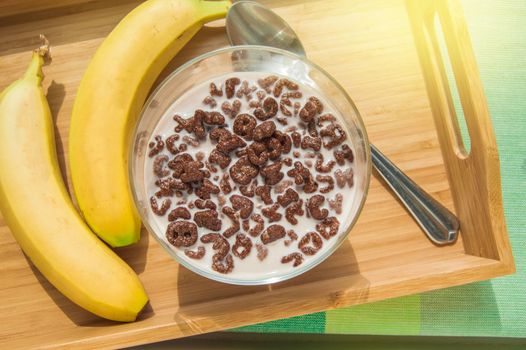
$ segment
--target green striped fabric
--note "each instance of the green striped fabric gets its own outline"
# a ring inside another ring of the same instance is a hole
[[[526,0],[485,1],[475,0],[462,0],[463,5],[495,129],[499,149],[505,214],[517,268],[516,274],[483,282],[363,305],[351,307],[245,327],[235,330],[242,332],[276,332],[354,334],[494,336],[526,337],[526,177]],[[454,96],[454,100],[458,101],[458,96]]]

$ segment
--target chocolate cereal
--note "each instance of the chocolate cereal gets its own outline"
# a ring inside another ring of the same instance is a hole
[[[169,110],[175,112],[160,122],[148,144],[145,174],[150,201],[149,206],[158,224],[164,225],[166,241],[172,245],[178,254],[183,254],[196,265],[206,266],[214,273],[235,275],[237,271],[265,271],[262,266],[272,269],[292,269],[310,261],[334,244],[340,231],[340,221],[348,211],[348,204],[354,192],[354,155],[351,141],[339,116],[321,96],[314,93],[311,88],[299,84],[283,76],[239,72],[234,75],[208,81],[197,87],[192,96],[188,96],[183,108],[178,108],[177,100]],[[189,101],[195,101],[194,107],[188,111]],[[244,267],[255,262],[262,267]]]

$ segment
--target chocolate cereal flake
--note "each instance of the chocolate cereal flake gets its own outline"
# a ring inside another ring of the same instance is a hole
[[[246,100],[248,101],[252,99],[252,93],[256,91],[258,87],[252,86],[253,87],[250,86],[248,81],[244,80],[239,88],[236,93],[236,97],[241,98],[245,95]]]
[[[283,98],[280,100],[279,107],[281,112],[284,116],[291,117],[293,114],[288,108],[287,106],[291,107],[292,106],[292,102],[287,98]]]
[[[336,123],[332,123],[320,130],[320,136],[327,140],[323,145],[325,148],[330,149],[343,143],[347,137],[346,133],[340,125]]]
[[[195,189],[195,193],[199,198],[204,199],[209,199],[211,198],[211,194],[215,194],[216,195],[220,193],[220,188],[212,183],[211,181],[205,178],[200,186]]]
[[[205,158],[205,153],[201,151],[200,151],[195,154],[196,160],[202,162]]]
[[[291,151],[292,145],[292,141],[290,136],[278,130],[277,130],[273,132],[273,137],[278,140],[281,146],[281,150],[283,154],[287,154]]]
[[[191,219],[191,215],[189,211],[186,207],[180,206],[174,209],[169,213],[168,218],[169,221],[175,221],[179,219],[189,220]]]
[[[318,130],[316,126],[316,122],[313,120],[307,124],[307,129],[308,133],[311,137],[316,138],[319,136]]]
[[[160,135],[158,135],[154,137],[154,141],[150,142],[149,145],[150,150],[149,151],[148,156],[151,158],[155,156],[161,152],[164,148],[165,144]]]
[[[264,228],[264,221],[261,215],[257,214],[252,214],[251,219],[251,220],[255,222],[256,224],[254,227],[249,230],[249,234],[253,237],[256,237],[260,235]]]
[[[225,81],[225,87],[226,97],[230,100],[233,96],[234,98],[236,86],[240,84],[241,82],[239,78],[235,77],[231,78],[230,78]]]
[[[267,257],[268,253],[268,248],[263,245],[259,243],[256,244],[257,256],[260,261],[262,261]]]
[[[247,185],[259,174],[259,169],[251,163],[248,159],[248,157],[244,156],[239,159],[234,165],[230,167],[229,172],[231,177],[233,181],[241,185]]]
[[[299,195],[296,191],[291,188],[288,188],[283,195],[279,195],[277,198],[277,202],[284,208],[286,208],[290,203],[295,202],[299,200]]]
[[[205,105],[209,105],[211,108],[215,108],[217,105],[217,101],[211,96],[207,96],[203,99],[202,103]]]
[[[275,99],[271,97],[267,97],[263,102],[263,106],[262,108],[258,108],[254,110],[254,116],[258,119],[262,121],[268,120],[276,115],[279,109],[278,104]]]
[[[271,87],[279,78],[276,76],[272,75],[262,79],[258,79],[257,84],[268,93],[272,92]]]
[[[282,125],[288,125],[288,120],[286,118],[282,117],[276,117],[277,122],[281,124]]]
[[[301,144],[301,134],[299,132],[295,131],[294,130],[291,134],[291,136],[294,147],[299,148]]]
[[[232,105],[229,101],[224,101],[221,106],[221,108],[222,112],[229,116],[231,117],[229,118],[235,118],[239,112],[241,108],[241,101],[237,100],[232,101]]]
[[[192,246],[197,240],[197,227],[194,223],[187,221],[178,221],[174,222],[169,222],[166,232],[166,237],[169,243],[177,247],[182,247],[180,246],[188,247]]]
[[[166,139],[166,147],[170,153],[175,154],[179,153],[179,149],[177,147],[176,143],[179,139],[181,137],[177,134],[173,134]]]
[[[212,256],[212,270],[225,274],[232,272],[234,268],[234,259],[232,258],[232,254],[224,253],[222,252],[230,250],[230,245],[227,240],[222,237],[216,240],[212,248],[216,249],[217,246],[218,252]]]
[[[334,180],[332,176],[328,175],[317,175],[315,180],[321,183],[327,183],[326,187],[323,187],[319,189],[320,193],[326,194],[327,193],[328,193],[334,189]]]
[[[265,184],[268,185],[274,185],[281,181],[285,175],[280,171],[283,163],[279,162],[279,161],[264,167],[260,170],[261,174],[265,180]]]
[[[246,142],[241,138],[238,136],[234,134],[230,134],[230,135],[223,137],[221,137],[217,145],[216,144],[216,149],[220,152],[226,155],[227,155],[231,152],[239,148],[244,147],[246,146]]]
[[[269,159],[274,160],[278,159],[283,151],[283,147],[279,139],[275,138],[276,137],[271,137],[265,141],[266,146]]]
[[[329,206],[332,210],[334,210],[336,214],[341,214],[342,212],[343,196],[341,193],[337,193],[334,198],[335,199],[330,199],[328,200]]]
[[[228,206],[224,206],[222,209],[223,214],[225,214],[232,222],[232,226],[229,227],[223,234],[224,237],[228,238],[232,236],[237,233],[240,229],[240,225],[239,218],[238,214],[236,213],[234,209]]]
[[[204,163],[197,161],[192,161],[183,163],[183,170],[180,176],[180,180],[185,183],[198,182],[203,180],[205,176],[201,169],[204,165]]]
[[[171,173],[169,170],[165,168],[165,164],[169,161],[169,157],[165,155],[159,155],[154,159],[153,164],[153,171],[156,176],[160,178],[167,176]]]
[[[246,197],[234,194],[229,198],[233,208],[234,209],[240,213],[240,218],[245,219],[249,218],[252,212],[254,206],[252,200]]]
[[[303,236],[302,238],[299,242],[298,244],[298,248],[302,251],[303,254],[308,255],[315,255],[322,247],[323,243],[321,237],[315,232],[310,232]]]
[[[321,101],[317,98],[313,96],[312,96],[308,98],[308,101],[313,103],[315,105],[317,114],[321,114],[323,111],[324,107]]]
[[[294,230],[287,230],[287,235],[289,239],[285,240],[284,242],[285,246],[289,247],[291,243],[292,245],[292,242],[297,240],[298,238],[298,236]]]
[[[328,217],[321,222],[316,225],[316,231],[327,240],[334,236],[338,233],[339,226],[340,224],[337,218],[335,217]]]
[[[310,214],[313,218],[317,220],[321,220],[325,219],[328,215],[328,210],[326,209],[321,209],[321,207],[325,201],[325,197],[321,195],[315,195],[310,198],[309,199],[307,204],[308,210]]]
[[[221,139],[225,139],[229,137],[231,134],[231,132],[227,129],[223,127],[218,127],[213,129],[212,129],[209,134],[210,139],[217,142],[221,140]]]
[[[261,211],[263,215],[269,219],[269,222],[276,222],[282,219],[282,215],[276,211],[279,209],[279,205],[280,204],[276,203],[272,205],[273,206],[263,208]]]
[[[275,97],[279,97],[280,96],[282,92],[284,87],[285,87],[289,90],[294,91],[299,89],[299,85],[287,79],[283,78],[277,81],[274,87],[273,93]]]
[[[227,168],[231,161],[231,157],[221,152],[220,153],[217,149],[213,149],[215,150],[212,150],[208,158],[209,163],[213,164],[217,164],[219,165],[221,169]]]
[[[271,186],[267,185],[262,185],[255,188],[255,194],[260,197],[263,202],[267,205],[272,204],[273,202],[270,192],[271,190]]]
[[[181,152],[186,152],[188,147],[187,144],[183,143],[178,146],[178,151]]]
[[[223,95],[222,87],[218,88],[215,83],[211,82],[210,85],[209,92],[211,96],[213,96],[222,97]]]
[[[206,252],[204,247],[203,246],[199,246],[196,251],[193,251],[189,249],[187,249],[184,251],[185,255],[192,259],[198,260],[203,258]]]
[[[152,210],[156,215],[160,216],[164,216],[170,207],[172,203],[173,202],[169,199],[165,199],[162,203],[160,208],[157,201],[157,199],[154,195],[150,199],[150,205]]]
[[[224,125],[225,121],[225,117],[220,113],[216,111],[211,111],[209,112],[205,112],[203,116],[203,120],[206,124],[218,126]]]
[[[213,260],[212,269],[220,273],[225,274],[232,272],[234,265],[232,255],[228,254],[224,260],[221,259],[216,255],[213,256]]]
[[[324,157],[322,153],[317,154],[317,159],[315,164],[315,168],[318,172],[323,173],[330,173],[336,164],[337,163],[333,160],[329,160],[325,165],[324,162]]]
[[[303,257],[301,253],[295,252],[283,257],[282,256],[281,262],[284,264],[288,263],[293,261],[293,267],[296,267],[300,265],[303,261]]]
[[[216,204],[212,201],[208,199],[206,200],[204,200],[199,198],[194,201],[194,203],[196,208],[203,210],[203,209],[207,209],[216,210],[217,208]]]
[[[293,177],[296,185],[304,185],[303,190],[307,193],[312,193],[317,190],[318,184],[314,180],[309,170],[303,166],[302,162],[296,161],[294,164],[294,169],[289,170],[286,174],[290,177]]]
[[[251,183],[250,185],[243,185],[239,187],[239,192],[240,190],[241,194],[247,197],[254,197],[255,193],[255,190],[257,186],[257,179],[254,179]]]
[[[200,227],[204,227],[210,230],[215,231],[220,231],[222,226],[222,221],[218,217],[218,212],[215,210],[209,209],[207,210],[199,211],[194,214],[194,220],[196,224]]]
[[[229,175],[226,173],[224,173],[220,181],[219,186],[223,194],[229,194],[232,190],[229,179],[230,179]]]
[[[243,231],[248,232],[250,229],[250,220],[248,219],[242,221],[242,227]]]
[[[320,151],[322,143],[322,142],[321,138],[317,137],[305,136],[302,140],[301,144],[301,148],[304,149],[309,149],[309,148],[316,152]]]
[[[262,243],[266,245],[282,238],[285,237],[286,233],[285,228],[282,226],[278,224],[273,224],[268,227],[261,235],[261,239]]]
[[[251,249],[252,247],[252,243],[251,239],[247,236],[241,233],[236,236],[236,240],[232,248],[232,251],[233,255],[241,259],[243,259],[250,254]]]
[[[343,144],[340,149],[341,150],[335,150],[334,152],[334,156],[338,164],[343,166],[345,163],[346,158],[350,163],[352,163],[354,159],[353,151],[352,150],[347,144]]]
[[[350,187],[354,186],[353,185],[353,172],[351,168],[349,168],[344,171],[340,169],[336,170],[334,174],[335,178],[336,178],[336,182],[339,188],[343,188],[346,184]]]
[[[267,147],[264,143],[260,142],[253,142],[250,146],[246,148],[246,154],[250,162],[256,166],[261,166],[265,164],[268,160],[268,156]]]
[[[285,217],[288,222],[293,225],[297,225],[298,223],[296,216],[301,216],[305,214],[304,210],[303,209],[303,200],[298,200],[300,201],[294,202],[287,207],[285,211]]]
[[[240,114],[234,119],[233,129],[236,134],[243,137],[247,140],[252,140],[254,131],[256,127],[257,123],[256,119],[252,116],[248,114],[244,113],[245,114]]]
[[[274,122],[272,121],[265,121],[256,126],[254,130],[253,137],[255,141],[260,141],[266,138],[268,138],[272,136],[276,130],[276,126]]]
[[[309,123],[315,120],[315,119],[317,112],[317,107],[315,103],[311,101],[308,101],[299,112],[299,116],[302,121],[308,124]]]

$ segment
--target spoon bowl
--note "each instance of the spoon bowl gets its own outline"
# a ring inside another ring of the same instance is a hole
[[[232,6],[227,15],[226,28],[228,37],[231,45],[259,45],[283,49],[297,54],[301,56],[307,56],[301,42],[296,34],[286,22],[274,12],[269,10],[264,6],[255,2],[249,1],[239,1]]]

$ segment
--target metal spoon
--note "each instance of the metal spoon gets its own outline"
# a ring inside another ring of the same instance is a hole
[[[427,235],[431,241],[439,245],[453,243],[457,237],[459,229],[459,223],[456,216],[434,199],[408,177],[371,143],[372,162],[374,167],[406,207]],[[271,10],[260,4],[250,1],[238,1],[232,5],[227,15],[226,28],[231,45],[264,45],[283,49],[306,57],[306,52],[296,34],[285,21]]]

